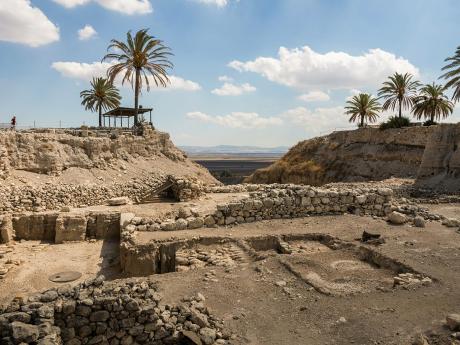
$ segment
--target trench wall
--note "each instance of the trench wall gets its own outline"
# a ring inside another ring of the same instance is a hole
[[[13,240],[35,240],[59,243],[70,241],[82,241],[86,239],[118,239],[120,236],[120,213],[114,211],[110,212],[63,213],[54,212],[34,213],[29,214],[5,215],[0,218],[0,243],[7,243]]]

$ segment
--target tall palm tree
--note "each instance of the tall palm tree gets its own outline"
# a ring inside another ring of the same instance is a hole
[[[133,38],[130,30],[127,34],[126,43],[113,39],[108,47],[108,51],[114,48],[114,51],[105,55],[103,61],[110,60],[118,61],[106,71],[109,79],[112,83],[120,73],[124,73],[122,83],[129,82],[134,89],[135,95],[135,124],[138,124],[139,95],[142,89],[144,81],[147,86],[147,91],[149,91],[151,81],[157,86],[166,87],[169,82],[168,73],[168,69],[172,69],[173,65],[168,59],[172,54],[167,46],[164,45],[162,41],[148,34],[148,29],[144,29],[137,32]]]
[[[432,84],[428,84],[422,87],[420,91],[420,95],[416,97],[414,105],[412,111],[414,115],[418,119],[425,118],[430,119],[432,123],[437,119],[446,118],[452,113],[454,108],[454,104],[448,98],[444,93],[445,87],[441,85],[437,85],[434,83]]]
[[[345,111],[346,109],[345,115],[351,115],[349,121],[352,122],[360,121],[360,126],[363,127],[366,120],[370,122],[375,122],[379,116],[378,114],[381,110],[381,106],[376,98],[372,97],[372,95],[364,93],[360,93],[359,95],[356,95],[346,102]]]
[[[91,90],[85,90],[80,93],[82,100],[81,104],[85,107],[86,110],[94,111],[98,111],[99,115],[99,127],[102,127],[102,110],[109,110],[119,106],[120,104],[121,97],[117,88],[110,82],[107,79],[99,77],[100,78],[93,78],[91,82]]]
[[[393,112],[398,106],[399,112],[399,118],[402,118],[402,109],[411,109],[413,105],[416,96],[417,90],[420,85],[418,81],[414,80],[412,75],[408,73],[404,74],[396,73],[392,76],[390,76],[388,81],[384,82],[378,93],[378,97],[386,99],[383,105],[383,110],[391,109]]]
[[[454,56],[448,58],[444,61],[449,62],[449,64],[443,67],[442,70],[447,72],[440,77],[447,80],[445,87],[448,88],[453,87],[454,91],[452,98],[454,102],[460,101],[460,45],[456,50]]]

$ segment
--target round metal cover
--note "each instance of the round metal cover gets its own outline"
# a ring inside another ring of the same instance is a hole
[[[65,271],[67,272],[62,272],[54,274],[50,276],[49,275],[49,280],[53,282],[62,283],[74,281],[80,278],[83,275],[79,272],[75,271]]]

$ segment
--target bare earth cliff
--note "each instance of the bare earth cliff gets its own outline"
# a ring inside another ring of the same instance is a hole
[[[185,154],[174,146],[167,134],[146,127],[142,136],[135,136],[128,132],[93,132],[86,130],[73,131],[69,130],[24,131],[22,132],[0,131],[0,212],[23,211],[37,211],[58,209],[62,206],[80,207],[86,205],[93,205],[114,197],[126,196],[132,199],[145,195],[165,182],[168,178],[185,179],[201,185],[217,184],[217,182],[207,170],[187,158]]]
[[[457,149],[460,144],[460,124],[446,124],[429,127],[414,127],[399,129],[391,129],[383,131],[373,128],[366,128],[349,131],[335,132],[326,136],[310,139],[299,143],[295,146],[284,156],[268,168],[257,170],[246,182],[259,183],[295,183],[315,185],[320,185],[332,182],[347,181],[382,180],[392,177],[411,178],[417,178],[420,184],[429,187],[445,185],[449,190],[459,189],[460,163],[460,153]]]

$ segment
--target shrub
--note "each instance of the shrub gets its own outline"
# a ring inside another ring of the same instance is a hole
[[[380,129],[383,130],[393,128],[399,128],[406,127],[410,126],[411,123],[409,118],[405,117],[392,116],[385,122],[380,125]]]
[[[437,124],[437,122],[433,121],[431,120],[432,119],[425,121],[423,125],[426,126],[438,125]]]

